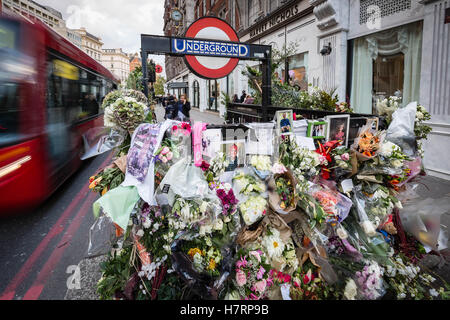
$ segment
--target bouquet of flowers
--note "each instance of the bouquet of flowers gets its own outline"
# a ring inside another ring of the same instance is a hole
[[[385,293],[385,287],[383,279],[384,269],[375,261],[367,261],[366,264],[362,270],[355,273],[355,282],[358,288],[358,292],[362,299],[375,300],[382,297]]]
[[[238,254],[239,260],[236,261],[235,266],[235,278],[233,281],[234,286],[238,293],[241,299],[248,300],[258,300],[266,298],[268,293],[268,290],[273,283],[272,279],[269,272],[271,266],[267,263],[267,259],[264,253],[260,250],[256,250],[252,251],[239,251]]]
[[[237,210],[237,205],[239,201],[236,198],[230,184],[221,184],[216,188],[216,193],[218,197],[221,201],[223,210],[222,213],[225,216],[233,215]]]
[[[353,111],[352,109],[347,102],[341,102],[338,104],[336,104],[335,112],[346,113],[352,113]]]
[[[270,176],[271,164],[271,160],[270,156],[262,155],[253,155],[251,158],[250,162],[255,172],[261,179],[265,179],[269,174]]]
[[[298,267],[298,260],[296,255],[295,248],[293,242],[291,238],[287,241],[282,239],[279,231],[275,228],[267,227],[266,231],[261,240],[262,247],[264,248],[264,252],[266,252],[268,257],[268,262],[270,265],[278,270],[283,271],[287,270],[292,272],[294,270]]]
[[[388,124],[391,122],[392,118],[392,114],[399,108],[399,104],[401,103],[401,97],[393,96],[388,97],[390,98],[386,98],[382,100],[378,99],[376,103],[376,108],[378,115],[383,116],[385,116]]]
[[[319,276],[319,271],[318,267],[313,264],[309,259],[304,264],[295,271],[292,277],[292,284],[293,284],[290,288],[290,296],[292,300],[316,300],[329,299],[333,294],[332,290]]]
[[[220,176],[225,170],[229,163],[226,159],[226,155],[224,153],[220,152],[218,153],[217,153],[215,157],[211,159],[210,163],[203,161],[200,167],[203,171],[207,181],[211,184],[212,183],[216,181],[217,181]]]
[[[397,255],[390,258],[392,265],[387,265],[385,271],[384,277],[389,287],[395,291],[397,299],[400,300],[405,299],[407,296],[416,299],[421,300],[425,298],[432,299],[439,296],[443,291],[442,287],[440,291],[431,288],[431,284],[437,280],[429,274],[421,271],[419,267],[414,265],[409,262],[405,263],[400,255]],[[429,290],[425,289],[430,286]]]
[[[258,195],[256,196],[249,196],[247,200],[239,204],[239,208],[243,219],[246,225],[251,225],[258,221],[266,215],[267,201],[264,197]]]
[[[414,130],[415,135],[418,146],[418,153],[422,158],[423,156],[423,151],[422,142],[419,140],[426,139],[427,139],[428,134],[432,131],[431,127],[423,123],[423,122],[431,119],[431,115],[427,112],[426,108],[421,105],[417,104],[417,110],[415,119]]]
[[[117,99],[114,103],[109,105],[105,108],[104,117],[104,126],[114,128],[121,128],[126,130],[130,132],[134,131],[140,124],[144,122],[146,114],[148,110],[147,106],[143,103],[139,102],[135,99],[130,97],[125,97]]]
[[[178,195],[176,195],[174,205],[173,203],[172,212],[173,216],[178,219],[182,227],[178,229],[184,229],[188,228],[194,224],[208,218],[209,202],[204,200],[198,199],[190,199],[192,200],[185,199]]]
[[[212,277],[219,276],[220,273],[218,269],[222,260],[222,256],[219,249],[206,245],[201,247],[188,245],[186,254],[190,257],[194,268],[197,272],[201,273],[206,272]]]
[[[352,201],[348,198],[342,194],[325,186],[318,185],[312,184],[310,189],[308,193],[319,203],[325,213],[324,217],[325,221],[333,225],[341,222],[347,217],[349,212],[352,205]]]
[[[296,176],[299,181],[299,176],[306,176],[307,178],[315,176],[319,173],[320,168],[318,167],[324,162],[321,162],[319,154],[306,148],[299,147],[294,139],[290,139],[289,136],[281,142],[279,148],[279,157],[280,161],[286,168],[290,168]]]
[[[366,161],[374,158],[379,152],[381,146],[384,140],[385,135],[385,131],[376,131],[371,128],[371,122],[360,128],[358,135],[350,149],[355,151],[359,161]]]
[[[273,169],[274,175],[269,181],[269,202],[272,209],[278,213],[282,214],[286,214],[290,212],[296,208],[297,202],[297,196],[296,187],[297,183],[295,178],[291,170],[287,170],[282,164],[275,164]]]
[[[112,104],[118,99],[124,97],[128,97],[133,98],[138,102],[140,102],[146,105],[148,101],[148,100],[145,95],[141,92],[136,90],[129,89],[126,89],[122,90],[115,90],[108,93],[105,97],[102,103],[102,109],[104,109],[108,106]]]
[[[264,193],[266,191],[266,187],[264,183],[258,179],[253,176],[254,175],[246,174],[242,171],[233,177],[232,181],[234,182],[235,188],[238,194],[242,194],[246,196],[252,195],[256,195]]]
[[[96,175],[90,177],[89,182],[90,183],[89,187],[92,191],[101,193],[103,196],[108,190],[113,189],[120,185],[125,179],[125,175],[117,166],[113,165],[108,167],[107,167],[101,171]]]
[[[339,147],[337,148],[336,148],[331,151],[331,156],[332,154],[335,163],[335,167],[333,168],[340,168],[343,170],[347,171],[352,169],[351,158],[349,149],[345,147]]]
[[[357,185],[354,189],[354,195],[353,195],[355,203],[361,226],[367,235],[372,236],[376,234],[376,230],[380,224],[384,222],[396,206],[400,207],[401,203],[396,198],[391,195],[389,189],[379,184],[372,184]]]

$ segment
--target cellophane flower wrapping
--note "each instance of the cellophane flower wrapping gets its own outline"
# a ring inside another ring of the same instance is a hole
[[[359,129],[358,134],[350,148],[353,152],[354,151],[359,161],[366,161],[375,158],[379,154],[381,146],[386,136],[386,132],[372,129],[372,121],[369,121],[367,124]]]
[[[342,222],[348,216],[352,203],[351,199],[350,199],[337,191],[330,188],[324,185],[310,183],[310,187],[307,193],[315,199],[320,205],[325,213],[324,221],[328,223],[334,224]]]
[[[393,113],[392,117],[392,121],[389,126],[387,130],[386,137],[387,140],[392,142],[399,146],[407,156],[413,157],[416,152],[416,136],[414,130],[417,106],[417,102],[410,102],[406,107],[398,109]]]

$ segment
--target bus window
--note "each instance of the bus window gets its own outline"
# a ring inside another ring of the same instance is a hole
[[[16,22],[0,18],[0,146],[16,142],[20,134],[20,113],[19,84],[24,75],[20,72],[20,68],[13,68],[13,66],[18,66],[22,63],[21,59],[21,55],[18,50],[19,46],[19,31],[20,25]]]

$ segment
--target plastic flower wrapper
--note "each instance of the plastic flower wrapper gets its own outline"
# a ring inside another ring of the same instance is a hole
[[[323,210],[325,214],[323,217],[317,216],[313,219],[321,221],[322,219],[329,224],[334,225],[343,221],[347,217],[349,212],[352,205],[352,201],[348,198],[342,194],[335,190],[331,189],[325,185],[310,183],[310,187],[308,191],[308,195],[314,198],[319,204]],[[319,209],[316,213],[320,214],[323,213]]]
[[[334,164],[331,168],[328,169],[333,170],[334,170],[334,174],[337,180],[341,179],[340,178],[340,177],[345,176],[352,172],[351,153],[350,149],[343,146],[335,148],[331,151],[331,156],[333,160]]]
[[[267,198],[267,190],[265,182],[260,179],[250,168],[241,169],[235,170],[234,177],[232,178],[233,186],[236,196],[240,201],[245,200],[248,196],[252,196],[261,195]]]
[[[441,229],[441,215],[448,212],[449,202],[447,197],[437,199],[427,198],[416,198],[406,202],[400,212],[400,216],[401,222],[405,231],[411,234],[424,245],[435,251],[439,251],[445,249],[447,246],[448,235]]]
[[[210,163],[203,161],[200,168],[203,171],[207,181],[211,185],[217,184],[222,173],[224,173],[226,168],[228,165],[228,161],[226,160],[226,156],[223,152],[218,152],[210,161]]]
[[[197,233],[191,232],[187,232],[179,235],[178,239],[172,244],[172,258],[173,268],[190,288],[203,299],[217,299],[225,283],[232,271],[234,256],[234,249],[230,246],[219,248],[212,243],[208,243],[207,239],[203,238],[199,238]]]
[[[273,283],[273,281],[270,275],[270,266],[267,261],[267,257],[263,251],[259,250],[241,250],[236,254],[237,260],[234,265],[234,271],[232,281],[234,288],[239,294],[240,298],[244,300],[260,300],[267,297],[269,290]]]
[[[410,157],[414,156],[416,152],[416,136],[414,131],[416,111],[417,109],[417,102],[411,102],[405,108],[401,108],[394,112],[392,121],[387,129],[386,140],[393,142],[397,145],[402,149],[403,153]]]
[[[427,289],[431,288],[432,284],[436,279],[428,273],[421,270],[419,266],[416,266],[398,254],[390,258],[391,264],[386,267],[384,277],[389,287],[394,293],[398,301],[406,298],[418,300],[429,299],[433,299],[438,296],[441,294],[434,289]]]
[[[376,103],[376,106],[377,114],[385,117],[388,124],[392,121],[392,114],[400,107],[401,99],[400,97],[395,96],[391,96],[388,98],[382,99],[378,99]]]
[[[256,174],[260,179],[265,180],[271,173],[272,164],[271,157],[266,155],[252,155],[250,159],[250,163],[252,167]]]
[[[116,229],[113,222],[109,216],[105,215],[101,215],[100,217],[96,219],[94,223],[91,227],[89,231],[89,243],[87,251],[87,257],[94,257],[106,254],[111,251],[113,245],[117,242],[118,238],[116,235]]]
[[[249,196],[246,201],[239,203],[239,208],[242,217],[246,225],[249,226],[257,222],[263,218],[266,214],[268,203],[267,199],[259,195],[255,196]]]
[[[306,148],[300,147],[296,142],[294,138],[290,138],[290,136],[287,136],[283,139],[282,139],[279,145],[279,160],[286,168],[290,168],[296,176],[298,180],[301,180],[300,176],[304,177],[307,179],[311,178],[315,176],[319,173],[321,163],[319,154]]]
[[[269,180],[268,184],[269,196],[269,203],[272,209],[273,210],[280,214],[287,214],[292,211],[296,209],[297,205],[298,197],[297,190],[296,192],[297,181],[291,170],[286,169],[283,165],[282,170],[278,171],[279,173],[274,173],[273,177]]]
[[[103,153],[113,149],[120,146],[124,143],[125,139],[128,135],[126,131],[121,128],[117,127],[96,127],[89,129],[83,136],[84,153],[79,159],[84,160]]]
[[[367,124],[359,129],[358,134],[350,148],[353,152],[354,151],[359,161],[366,161],[372,159],[378,155],[382,144],[386,135],[385,131],[379,131],[372,129],[372,125],[373,121],[369,121]]]
[[[388,217],[396,206],[400,206],[401,204],[395,197],[391,195],[389,189],[379,184],[365,184],[356,185],[354,189],[353,199],[358,216],[360,224],[366,234],[370,236],[376,235],[376,230]]]

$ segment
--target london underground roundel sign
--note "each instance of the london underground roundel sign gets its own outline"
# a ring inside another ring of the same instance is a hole
[[[236,51],[240,50],[240,54],[242,54],[242,48],[248,51],[248,49],[244,46],[233,48],[232,46],[223,47],[214,47],[214,40],[225,41],[239,42],[239,39],[235,31],[228,23],[221,19],[213,17],[202,17],[191,24],[189,28],[186,30],[185,37],[188,38],[209,39],[209,47],[215,49],[219,55],[221,50],[223,51],[236,49]],[[202,78],[213,79],[223,78],[233,71],[239,62],[239,58],[224,57],[185,55],[185,61],[190,70]]]

